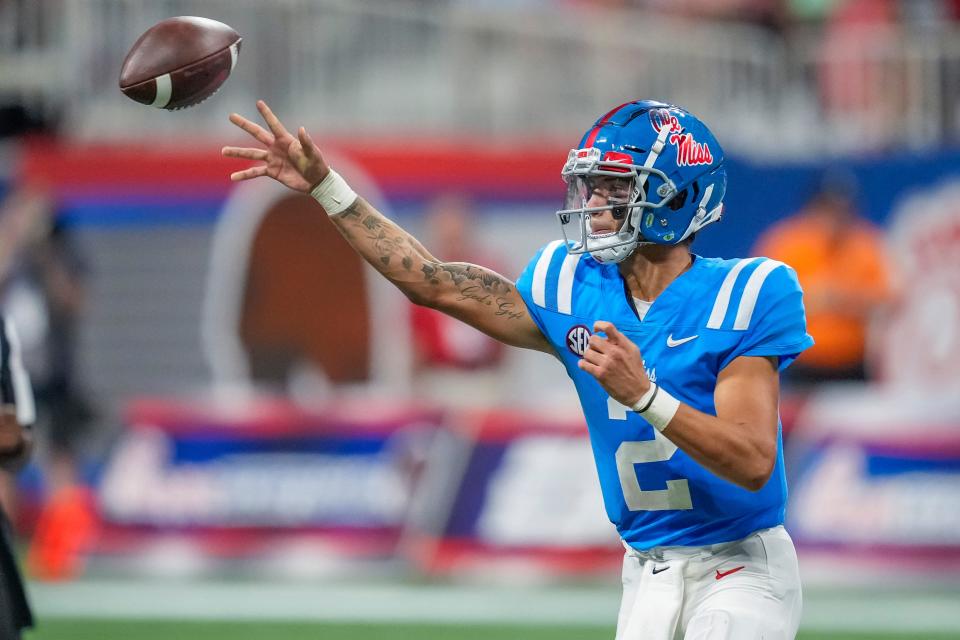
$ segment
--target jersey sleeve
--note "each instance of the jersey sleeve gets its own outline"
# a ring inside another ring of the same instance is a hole
[[[549,338],[549,334],[542,313],[545,297],[547,273],[554,255],[562,243],[558,240],[541,247],[529,262],[516,282],[517,289],[523,299],[529,313],[543,335]]]
[[[725,366],[735,358],[741,356],[778,356],[780,370],[785,369],[805,350],[814,344],[813,338],[807,333],[805,312],[802,297],[802,290],[795,271],[786,264],[770,262],[776,265],[762,281],[745,333],[738,346],[727,357],[721,366]]]

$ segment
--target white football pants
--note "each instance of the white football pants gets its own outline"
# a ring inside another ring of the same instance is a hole
[[[756,532],[741,541],[702,547],[665,547],[643,552],[627,548],[623,567],[623,597],[618,619],[616,640],[793,640],[798,630],[802,600],[796,552],[791,538],[782,526]]]

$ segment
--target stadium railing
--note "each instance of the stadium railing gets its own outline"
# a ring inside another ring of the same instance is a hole
[[[829,30],[790,31],[786,38],[747,24],[675,21],[648,11],[616,11],[593,8],[485,9],[460,2],[395,0],[388,2],[329,0],[197,0],[188,4],[174,0],[36,0],[3,4],[0,34],[0,95],[16,95],[63,114],[66,134],[86,139],[215,135],[227,130],[225,111],[251,108],[256,97],[267,98],[286,119],[324,130],[353,131],[360,135],[516,135],[570,138],[612,106],[636,97],[657,97],[705,115],[729,150],[779,158],[892,147],[929,148],[955,138],[960,128],[956,77],[960,72],[960,41],[953,26],[925,33],[899,27],[837,33]],[[157,20],[186,12],[208,16],[231,24],[245,37],[236,74],[211,103],[184,114],[159,114],[122,98],[116,87],[121,61],[136,37]]]

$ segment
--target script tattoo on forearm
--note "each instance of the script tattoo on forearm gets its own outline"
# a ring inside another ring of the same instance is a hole
[[[458,301],[472,300],[495,309],[494,314],[511,319],[519,319],[523,317],[523,313],[516,310],[516,305],[506,297],[513,291],[512,287],[497,275],[477,266],[465,263],[447,263],[437,266],[425,262],[421,268],[427,281],[437,287],[447,278],[457,287],[459,294]]]
[[[356,233],[362,236],[367,249],[364,254],[382,273],[399,284],[394,278],[398,270],[412,274],[418,264],[423,280],[431,286],[438,287],[451,282],[460,294],[456,301],[470,300],[492,308],[495,315],[511,319],[522,319],[525,315],[509,297],[513,290],[512,285],[496,274],[475,265],[464,263],[437,263],[422,255],[411,236],[359,199],[337,218],[338,225],[347,239],[355,244]]]

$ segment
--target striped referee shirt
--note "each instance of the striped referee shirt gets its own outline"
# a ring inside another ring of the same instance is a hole
[[[5,406],[15,406],[18,421],[21,425],[26,426],[33,424],[36,418],[34,399],[29,377],[22,363],[19,339],[13,324],[8,318],[0,315],[0,403]]]

